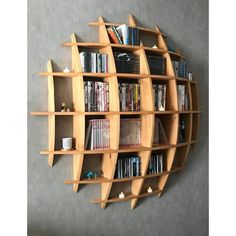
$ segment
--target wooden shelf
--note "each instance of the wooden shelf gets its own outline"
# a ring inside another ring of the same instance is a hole
[[[49,155],[47,154],[62,155],[67,155],[84,154],[99,154],[112,153],[116,153],[117,151],[113,149],[98,149],[94,150],[79,150],[63,151],[59,150],[51,151],[47,150],[39,152],[41,153],[39,154],[44,154]]]
[[[132,199],[135,199],[147,197],[159,194],[159,193],[163,191],[161,190],[156,190],[151,193],[143,193],[138,195],[130,194],[127,196],[123,198],[116,197],[108,199],[109,200],[96,199],[92,199],[91,202],[94,203],[100,204],[101,203],[112,203],[119,202],[128,201]]]
[[[67,73],[61,71],[57,72],[53,70],[52,62],[49,60],[47,64],[47,71],[38,74],[48,78],[48,107],[47,111],[39,111],[29,113],[34,116],[47,116],[48,120],[48,150],[41,151],[40,153],[48,156],[48,162],[49,166],[53,166],[54,155],[72,155],[73,163],[73,171],[72,180],[65,180],[65,184],[73,184],[73,192],[77,192],[80,184],[101,184],[101,198],[92,200],[95,203],[100,203],[101,208],[105,208],[107,203],[126,201],[131,201],[131,209],[135,208],[139,198],[163,194],[169,175],[175,172],[182,170],[189,152],[197,141],[200,115],[201,114],[198,96],[198,85],[196,81],[191,81],[186,78],[180,78],[175,76],[174,70],[172,64],[172,58],[184,59],[181,54],[168,51],[165,39],[166,35],[160,31],[158,27],[151,29],[137,26],[133,16],[129,14],[127,26],[136,27],[141,31],[141,36],[140,45],[127,45],[111,43],[106,26],[118,26],[121,24],[113,23],[108,23],[104,21],[103,17],[99,17],[99,21],[89,23],[89,25],[98,26],[99,30],[99,42],[77,42],[75,34],[71,34],[71,42],[64,42],[63,46],[70,47],[72,52],[72,59],[71,72]],[[86,131],[86,121],[93,116],[105,116],[110,122],[110,149],[90,150],[84,150],[85,137]],[[109,83],[109,112],[85,112],[84,89],[84,80],[87,76],[91,80],[102,80]],[[126,115],[132,117],[132,115],[140,117],[141,123],[141,145],[134,147],[119,147],[120,143],[120,119]],[[140,103],[141,111],[120,111],[120,107],[118,83],[127,80],[133,80],[140,85]],[[73,136],[75,143],[74,147],[76,150],[67,151],[55,150],[56,130],[56,116],[71,116],[73,121]],[[85,48],[94,51],[103,53],[108,55],[108,69],[109,73],[91,73],[83,72],[80,60],[80,50]],[[72,89],[72,97],[73,111],[69,112],[64,112],[56,111],[55,104],[54,80],[57,78],[71,79]],[[138,153],[141,163],[141,170],[142,176],[118,179],[114,178],[119,155],[122,156],[127,154]],[[114,57],[114,51],[119,51],[130,52],[139,56],[140,60],[140,74],[122,73],[117,73]],[[101,158],[101,169],[103,176],[96,179],[84,179],[82,176],[82,171],[85,159],[94,154],[99,154],[93,158]],[[167,85],[166,105],[167,111],[155,111],[153,92],[153,83],[159,83],[158,81]],[[151,75],[147,57],[147,53],[154,54],[159,54],[166,59],[166,75]],[[170,171],[149,175],[147,172],[152,153],[164,153],[165,163],[165,169]],[[177,84],[186,84],[188,92],[190,105],[188,111],[178,111]],[[153,145],[156,118],[161,119],[166,133],[168,144],[163,144]],[[113,183],[121,183],[123,182],[130,182],[130,193],[124,198],[112,197],[112,189]],[[177,143],[178,139],[179,117],[182,116],[187,119],[186,126],[186,143]],[[151,193],[143,193],[144,183],[151,178],[157,178],[157,189]],[[157,48],[153,48],[143,45],[142,35],[153,37],[156,42]],[[180,165],[174,163],[178,158],[182,161]]]

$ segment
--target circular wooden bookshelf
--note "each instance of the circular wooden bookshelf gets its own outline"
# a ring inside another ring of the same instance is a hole
[[[107,26],[118,26],[122,24],[104,22],[103,17],[99,17],[98,22],[93,22],[88,25],[99,27],[99,43],[87,43],[77,42],[75,34],[71,35],[71,42],[64,43],[63,46],[71,47],[72,53],[72,72],[67,73],[61,72],[54,72],[51,60],[47,64],[48,71],[39,74],[48,78],[48,111],[44,112],[32,112],[31,115],[44,115],[48,116],[49,128],[49,141],[48,150],[40,152],[49,156],[48,161],[49,165],[53,166],[54,155],[60,154],[68,154],[73,155],[73,179],[64,181],[67,184],[72,184],[75,192],[79,190],[79,184],[101,184],[101,197],[91,201],[97,203],[104,209],[107,203],[123,201],[131,201],[131,209],[136,207],[138,199],[149,196],[156,195],[160,196],[163,192],[167,181],[170,174],[182,170],[185,164],[188,154],[196,142],[198,133],[200,113],[199,109],[198,88],[197,82],[175,76],[172,60],[184,60],[183,56],[178,52],[170,52],[165,41],[166,35],[161,32],[159,28],[153,29],[138,27],[132,15],[128,16],[128,26],[137,28],[143,33],[155,37],[157,48],[148,47],[142,43],[142,33],[141,36],[141,42],[139,46],[116,44],[112,43],[107,32]],[[109,84],[109,112],[88,112],[85,110],[84,91],[84,77],[101,79]],[[85,150],[86,119],[93,115],[98,115],[110,120],[110,148],[97,150]],[[120,121],[123,116],[138,116],[141,121],[141,146],[129,148],[119,148],[120,132]],[[140,111],[128,112],[124,112],[120,111],[120,107],[118,83],[124,79],[136,80],[140,85]],[[69,116],[73,117],[73,137],[75,140],[75,150],[67,151],[55,150],[55,116]],[[83,72],[79,54],[84,48],[95,49],[100,52],[108,55],[108,69],[109,73],[87,73]],[[73,111],[69,112],[65,112],[55,111],[54,80],[58,77],[72,79]],[[118,157],[122,153],[131,153],[136,152],[141,161],[141,176],[132,177],[120,179],[115,179],[115,173]],[[139,56],[140,60],[140,74],[117,73],[114,55],[114,50],[118,50],[132,53]],[[85,155],[91,155],[94,154],[99,154],[102,159],[101,169],[104,175],[97,179],[87,180],[82,178],[82,171]],[[153,83],[159,81],[165,83],[167,88],[166,107],[166,111],[156,111],[155,108],[153,92]],[[166,75],[151,75],[147,57],[148,53],[160,55],[165,58],[166,64]],[[165,151],[165,170],[161,173],[149,175],[147,172],[152,153],[158,151]],[[155,122],[156,118],[160,118],[164,123],[168,144],[153,145],[154,138]],[[189,98],[189,109],[185,111],[178,111],[177,85],[184,84]],[[121,183],[130,182],[130,192],[122,199],[110,195],[112,187],[117,182]],[[185,142],[178,143],[178,136],[180,119],[185,119]],[[148,179],[154,179],[157,185],[152,193],[145,192],[144,185]]]

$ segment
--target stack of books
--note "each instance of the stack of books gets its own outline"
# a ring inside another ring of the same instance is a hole
[[[151,55],[147,55],[147,58],[150,70],[150,73],[154,75],[165,75],[166,67],[166,59],[164,57]]]
[[[120,107],[120,111],[139,111],[140,109],[140,84],[138,83],[119,83],[119,93]]]
[[[163,154],[152,154],[151,157],[149,164],[148,170],[148,174],[154,174],[163,172]]]
[[[124,24],[117,27],[113,26],[108,27],[107,30],[110,38],[112,42],[116,44],[135,45],[140,45],[140,32],[138,28],[132,27],[128,27],[128,26]]]
[[[166,107],[166,85],[164,84],[153,84],[154,99],[155,109],[155,110],[160,111],[165,111]]]
[[[100,149],[109,149],[110,145],[110,124],[108,119],[92,119],[94,120],[90,120],[88,126],[86,134],[85,145],[85,149],[93,150]]]
[[[105,111],[109,111],[109,84],[105,82],[93,81],[84,81],[84,93],[85,107],[85,111],[89,111],[87,112],[94,111],[101,111],[101,112]]]
[[[141,139],[140,135],[141,131],[141,122],[140,118],[129,118],[127,119],[120,119],[120,147],[127,147],[140,146],[141,144]]]
[[[185,111],[189,110],[189,98],[187,93],[186,92],[185,85],[177,85],[177,89],[178,101],[178,105],[179,111]]]
[[[140,176],[141,174],[141,168],[140,157],[136,155],[132,156],[122,158],[118,158],[116,170],[116,175],[115,173],[116,178],[122,178]]]
[[[179,124],[178,139],[178,143],[184,143],[185,141],[185,119],[182,117],[180,117]]]
[[[116,65],[116,69],[118,73],[134,73],[139,74],[140,72],[140,68],[139,55],[137,55],[130,53],[118,52],[114,52],[114,57]]]
[[[82,67],[82,72],[102,73],[107,73],[108,71],[108,56],[107,54],[103,54],[92,52],[81,52],[80,55],[80,59]]]
[[[180,77],[185,78],[187,77],[187,73],[186,62],[184,61],[172,61],[172,63],[174,71],[176,77]]]
[[[166,144],[168,142],[166,134],[164,128],[160,119],[159,118],[155,118],[155,124],[154,135],[154,139],[153,143],[154,145],[159,144]]]

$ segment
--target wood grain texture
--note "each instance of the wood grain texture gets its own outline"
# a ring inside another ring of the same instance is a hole
[[[51,151],[55,149],[55,115],[52,115],[48,116],[48,149]],[[48,111],[53,112],[55,111],[55,103],[54,86],[54,81],[53,76],[48,76]],[[51,168],[53,166],[54,154],[49,154],[48,159],[48,163]],[[52,63],[52,62],[50,59],[47,64],[47,68],[48,72],[53,72]]]

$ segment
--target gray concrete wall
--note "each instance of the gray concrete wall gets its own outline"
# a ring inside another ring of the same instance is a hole
[[[184,54],[199,83],[201,109],[203,113],[201,117],[199,139],[194,152],[187,161],[187,165],[184,171],[171,177],[168,186],[168,190],[160,199],[153,197],[142,200],[135,210],[130,210],[130,203],[126,202],[109,205],[105,210],[101,209],[96,205],[89,203],[90,198],[100,196],[100,187],[93,185],[83,187],[80,192],[76,194],[72,192],[72,187],[62,184],[64,180],[72,177],[72,156],[56,157],[57,161],[53,168],[47,167],[47,156],[40,156],[39,151],[47,148],[47,117],[28,117],[28,231],[30,236],[63,235],[142,235],[185,236],[194,235],[199,236],[208,235],[208,0],[127,0],[111,1],[99,0],[95,1],[89,0],[29,0],[28,5],[28,111],[47,111],[47,80],[38,76],[38,72],[46,70],[46,63],[49,58],[53,60],[57,69],[61,69],[71,64],[71,52],[69,48],[61,47],[62,43],[70,40],[71,33],[75,32],[84,41],[98,41],[98,30],[94,27],[90,27],[86,24],[91,21],[96,21],[98,16],[103,15],[108,21],[119,22],[126,22],[128,13],[132,13],[141,25],[153,27],[157,24],[171,38]],[[70,80],[57,79],[56,84],[56,103],[57,107],[62,101],[71,101],[71,93]],[[71,118],[57,118],[57,146],[59,146],[60,137],[70,135],[72,131]]]

